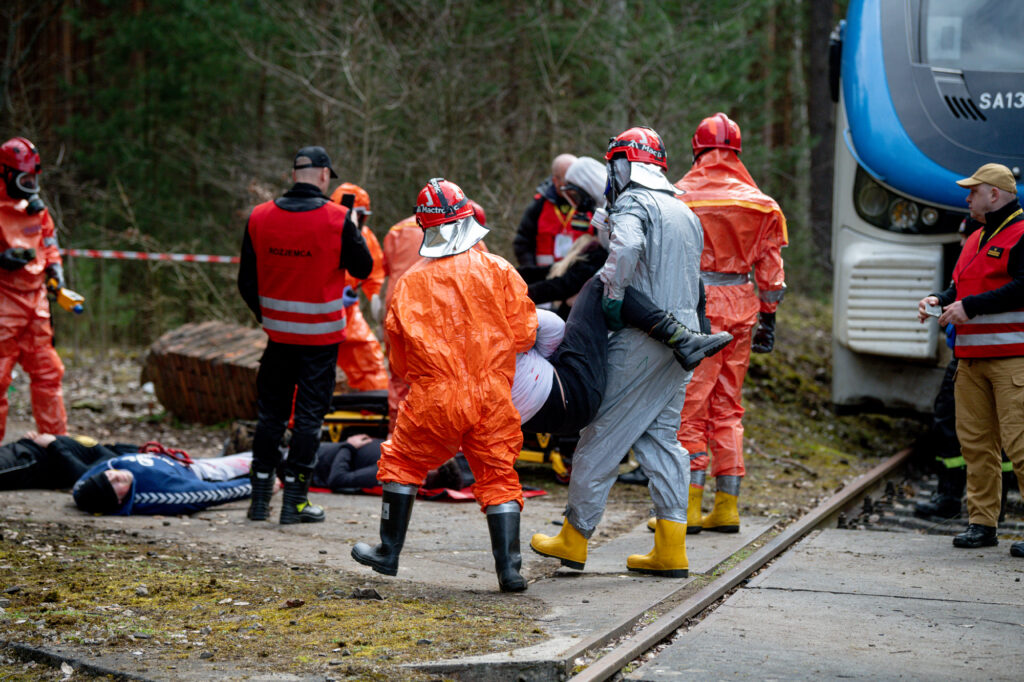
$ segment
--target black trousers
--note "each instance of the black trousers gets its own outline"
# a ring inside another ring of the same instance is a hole
[[[324,417],[329,408],[335,384],[335,367],[337,360],[338,344],[311,346],[284,344],[269,341],[261,359],[257,379],[258,403],[258,422],[253,441],[254,467],[265,471],[278,468],[282,459],[279,446],[291,415],[294,395],[294,423],[287,464],[298,469],[310,469],[314,464]]]
[[[603,399],[607,373],[608,331],[601,306],[604,290],[602,282],[595,276],[588,280],[579,293],[567,320],[563,340],[549,359],[555,370],[556,377],[547,400],[540,410],[523,426],[523,430],[530,432],[578,435],[579,431],[593,420]],[[645,295],[630,287],[626,289],[623,301],[622,316],[624,322],[645,332],[649,331],[667,315]]]
[[[357,449],[347,442],[331,443],[323,443],[319,447],[315,468],[312,478],[312,484],[317,487],[325,487],[337,492],[373,487],[377,485],[377,464],[381,454],[381,440],[375,439]]]

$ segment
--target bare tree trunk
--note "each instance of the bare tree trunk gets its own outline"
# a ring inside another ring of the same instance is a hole
[[[833,3],[825,0],[815,0],[806,4],[808,14],[806,43],[808,52],[806,60],[807,100],[807,117],[811,140],[810,199],[811,234],[815,244],[819,262],[826,272],[831,273],[831,218],[833,183],[834,139],[834,106],[829,95],[828,70],[828,52],[829,36],[833,21]]]

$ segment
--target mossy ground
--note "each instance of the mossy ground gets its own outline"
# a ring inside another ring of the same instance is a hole
[[[60,645],[81,646],[100,655],[110,652],[130,653],[151,670],[169,671],[185,660],[240,662],[249,670],[387,679],[410,678],[413,673],[397,667],[403,663],[459,656],[532,644],[543,637],[533,624],[540,606],[528,598],[514,599],[394,581],[378,587],[384,599],[353,597],[366,581],[338,571],[271,562],[241,562],[169,541],[139,542],[120,532],[96,531],[57,524],[7,520],[0,523],[0,585],[8,602],[0,618],[4,639],[45,647]]]

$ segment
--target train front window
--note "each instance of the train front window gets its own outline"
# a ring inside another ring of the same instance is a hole
[[[1024,34],[1024,13],[1015,7],[1017,0],[926,0],[922,3],[921,20],[921,52],[924,62],[933,67],[963,70],[1024,72],[1024,50],[1021,39]]]

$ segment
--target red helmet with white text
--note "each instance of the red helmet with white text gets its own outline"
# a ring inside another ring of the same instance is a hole
[[[718,112],[712,116],[703,119],[697,128],[691,142],[695,159],[702,152],[708,149],[715,148],[730,149],[738,153],[742,152],[741,143],[741,135],[739,126],[724,113]]]
[[[14,137],[0,145],[0,164],[23,173],[39,173],[41,165],[40,156],[35,146],[27,139],[23,137]]]
[[[659,135],[653,129],[646,127],[633,127],[611,139],[605,156],[606,160],[612,160],[616,154],[623,153],[629,162],[649,163],[657,166],[667,171],[667,154],[663,143]]]
[[[456,184],[441,178],[433,178],[428,183],[418,194],[415,215],[419,226],[424,229],[456,221],[473,215],[473,209],[462,189]]]

